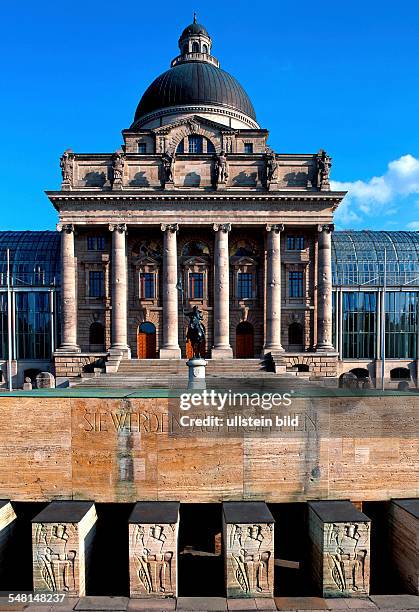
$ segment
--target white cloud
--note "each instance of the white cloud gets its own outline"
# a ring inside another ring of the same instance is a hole
[[[407,224],[408,229],[412,230],[419,231],[419,221],[415,221]]]
[[[330,181],[333,190],[349,191],[343,203],[338,209],[336,215],[336,220],[339,225],[357,224],[369,217],[376,217],[383,214],[388,215],[398,212],[394,205],[396,200],[419,193],[419,159],[407,154],[389,163],[386,172],[381,176],[376,176],[367,181],[358,180],[351,182]]]

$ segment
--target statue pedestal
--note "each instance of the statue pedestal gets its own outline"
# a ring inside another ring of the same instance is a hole
[[[187,365],[189,369],[188,384],[188,389],[206,389],[205,372],[205,368],[207,364],[206,360],[199,358],[193,358],[187,361]]]

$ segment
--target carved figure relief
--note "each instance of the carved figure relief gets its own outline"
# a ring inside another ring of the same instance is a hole
[[[270,153],[267,157],[266,164],[266,178],[267,188],[269,188],[271,183],[277,183],[278,179],[278,170],[279,166],[274,153]]]
[[[60,159],[60,165],[62,176],[62,181],[66,184],[71,185],[73,181],[73,165],[74,155],[69,148],[63,154]]]
[[[231,577],[236,585],[238,585],[243,594],[267,594],[272,591],[273,537],[273,524],[228,524],[227,529],[227,538],[233,573]]]
[[[367,591],[368,578],[366,562],[369,551],[369,523],[342,524],[327,524],[325,538],[326,536],[327,555],[332,581],[341,592],[348,591]]]
[[[75,527],[71,525],[57,524],[40,524],[36,526],[34,545],[34,554],[42,584],[37,586],[45,590],[57,592],[76,592],[76,576],[75,565],[76,561],[78,544],[77,531]]]
[[[221,184],[226,184],[229,176],[229,168],[227,159],[225,151],[221,151],[221,153],[216,157],[215,166],[215,172],[216,184],[217,186]]]
[[[114,153],[112,160],[113,165],[112,166],[112,184],[113,188],[122,186],[123,180],[123,174],[124,170],[125,158],[121,150]]]
[[[317,185],[318,189],[330,189],[330,184],[329,180],[330,176],[330,172],[332,164],[332,158],[321,148],[317,155]]]
[[[176,588],[176,548],[177,528],[176,524],[137,524],[133,526],[131,546],[131,553],[135,562],[139,590],[148,595],[156,594],[164,596],[173,596]]]
[[[162,157],[163,168],[164,172],[164,183],[174,183],[174,178],[175,162],[176,160],[175,153],[171,154],[166,152]]]

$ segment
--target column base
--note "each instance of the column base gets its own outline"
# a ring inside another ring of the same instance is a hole
[[[231,346],[225,346],[223,347],[213,347],[211,351],[211,358],[214,359],[232,359],[233,357],[233,352]]]
[[[170,348],[161,348],[159,352],[159,355],[160,359],[181,359],[181,351],[179,347],[174,347]]]
[[[109,352],[112,354],[113,351],[122,354],[122,358],[125,359],[131,359],[131,350],[129,346],[125,345],[120,345],[114,344],[116,345],[112,345]]]
[[[316,345],[315,351],[318,352],[331,352],[336,353],[336,349],[330,344],[320,344],[320,343]]]
[[[285,353],[285,349],[279,344],[276,345],[268,345],[264,346],[262,351],[262,355],[265,355],[269,353]]]
[[[81,351],[80,347],[77,345],[66,344],[62,344],[60,347],[55,350],[55,353],[80,353]]]

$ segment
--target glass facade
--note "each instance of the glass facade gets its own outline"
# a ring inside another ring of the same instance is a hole
[[[19,292],[15,294],[16,306],[16,358],[24,360],[33,359],[48,359],[51,354],[51,330],[50,294],[47,292]]]
[[[8,301],[6,293],[0,293],[0,358],[4,359],[8,358]]]
[[[367,359],[375,357],[376,347],[377,313],[377,294],[374,292],[346,292],[342,294],[343,304],[342,303],[343,318],[343,353],[344,357],[354,359]]]
[[[412,291],[396,292],[392,291],[386,293],[386,305],[385,309],[386,317],[386,356],[389,358],[408,359],[417,357],[418,332],[418,325],[419,293]]]
[[[12,287],[22,287],[59,286],[61,281],[60,276],[61,261],[60,252],[60,243],[61,237],[59,233],[50,231],[40,232],[26,231],[28,232],[0,232],[0,286],[7,286],[7,250],[10,255],[10,279]]]

